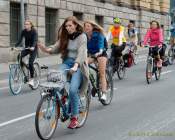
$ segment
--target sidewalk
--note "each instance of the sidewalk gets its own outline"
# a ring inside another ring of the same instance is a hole
[[[50,66],[57,65],[59,63],[61,63],[61,60],[60,55],[51,55],[53,56],[49,56],[38,58],[36,59],[36,63],[37,62],[41,65],[39,66],[46,65]],[[9,64],[15,63],[13,62],[9,62],[7,63],[0,63],[0,74],[7,73],[9,70]],[[139,46],[138,51],[138,52],[141,56],[142,55],[146,54],[148,49],[146,48],[140,48]]]

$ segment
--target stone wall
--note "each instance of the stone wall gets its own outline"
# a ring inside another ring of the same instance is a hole
[[[129,20],[131,19],[136,21],[136,25],[140,33],[141,39],[145,33],[147,28],[149,28],[149,22],[152,20],[157,20],[165,26],[165,30],[168,29],[169,23],[170,22],[169,17],[165,14],[169,8],[169,0],[125,0],[127,1],[119,0],[102,0],[105,2],[98,2],[101,0],[24,0],[27,5],[27,18],[31,19],[34,23],[38,31],[39,39],[43,42],[45,42],[45,8],[47,7],[51,8],[58,9],[57,17],[57,22],[58,28],[67,16],[72,16],[74,11],[83,13],[83,19],[85,20],[89,19],[93,20],[95,19],[95,15],[99,15],[104,17],[104,28],[106,32],[110,24],[112,25],[113,17],[118,17],[122,19],[122,23],[125,27],[127,25]],[[10,15],[10,4],[9,0],[2,0],[0,2],[0,61],[3,62],[10,60],[8,53],[8,49],[10,45],[10,23],[9,19]],[[12,2],[20,2],[20,0],[10,0]]]

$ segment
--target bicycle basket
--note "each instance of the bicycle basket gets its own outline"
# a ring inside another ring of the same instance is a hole
[[[49,71],[47,75],[47,82],[51,82],[58,83],[64,82],[64,78],[62,77],[64,77],[62,72],[58,71],[52,71],[54,70],[50,71]]]

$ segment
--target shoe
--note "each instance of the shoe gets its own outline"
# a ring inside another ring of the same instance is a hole
[[[107,99],[106,93],[104,92],[103,91],[101,98],[102,101],[106,101]]]
[[[69,129],[76,129],[74,128],[78,127],[78,121],[77,117],[73,117],[69,120],[71,120],[69,125],[68,126]]]
[[[34,79],[30,79],[30,81],[28,83],[29,85],[34,86]]]
[[[157,67],[160,68],[162,67],[162,61],[161,58],[158,62],[157,60]]]

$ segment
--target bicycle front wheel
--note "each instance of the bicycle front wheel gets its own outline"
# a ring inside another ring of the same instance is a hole
[[[57,102],[53,96],[47,95],[46,95],[42,97],[39,103],[36,111],[35,122],[35,126],[38,137],[43,140],[47,140],[51,139],[56,129],[58,121],[60,111],[59,110],[60,108]]]
[[[20,68],[19,64],[12,64],[8,67],[10,68],[9,79],[9,86],[10,90],[13,95],[17,95],[20,94],[22,88],[23,82],[23,75]]]
[[[146,73],[146,80],[148,84],[150,84],[152,80],[153,64],[153,60],[150,58],[147,59]]]
[[[124,61],[122,60],[121,59],[118,63],[117,74],[119,79],[121,80],[125,77],[126,69],[124,65]]]
[[[34,81],[34,86],[29,85],[31,88],[32,89],[34,90],[38,88],[40,81],[41,73],[39,64],[35,62],[34,65],[34,79],[33,77]]]
[[[87,93],[81,94],[79,96],[80,101],[79,110],[78,120],[79,124],[77,128],[79,128],[83,127],[86,121],[88,116],[89,110],[90,96],[89,97],[90,93],[88,92],[90,92],[88,89]]]

